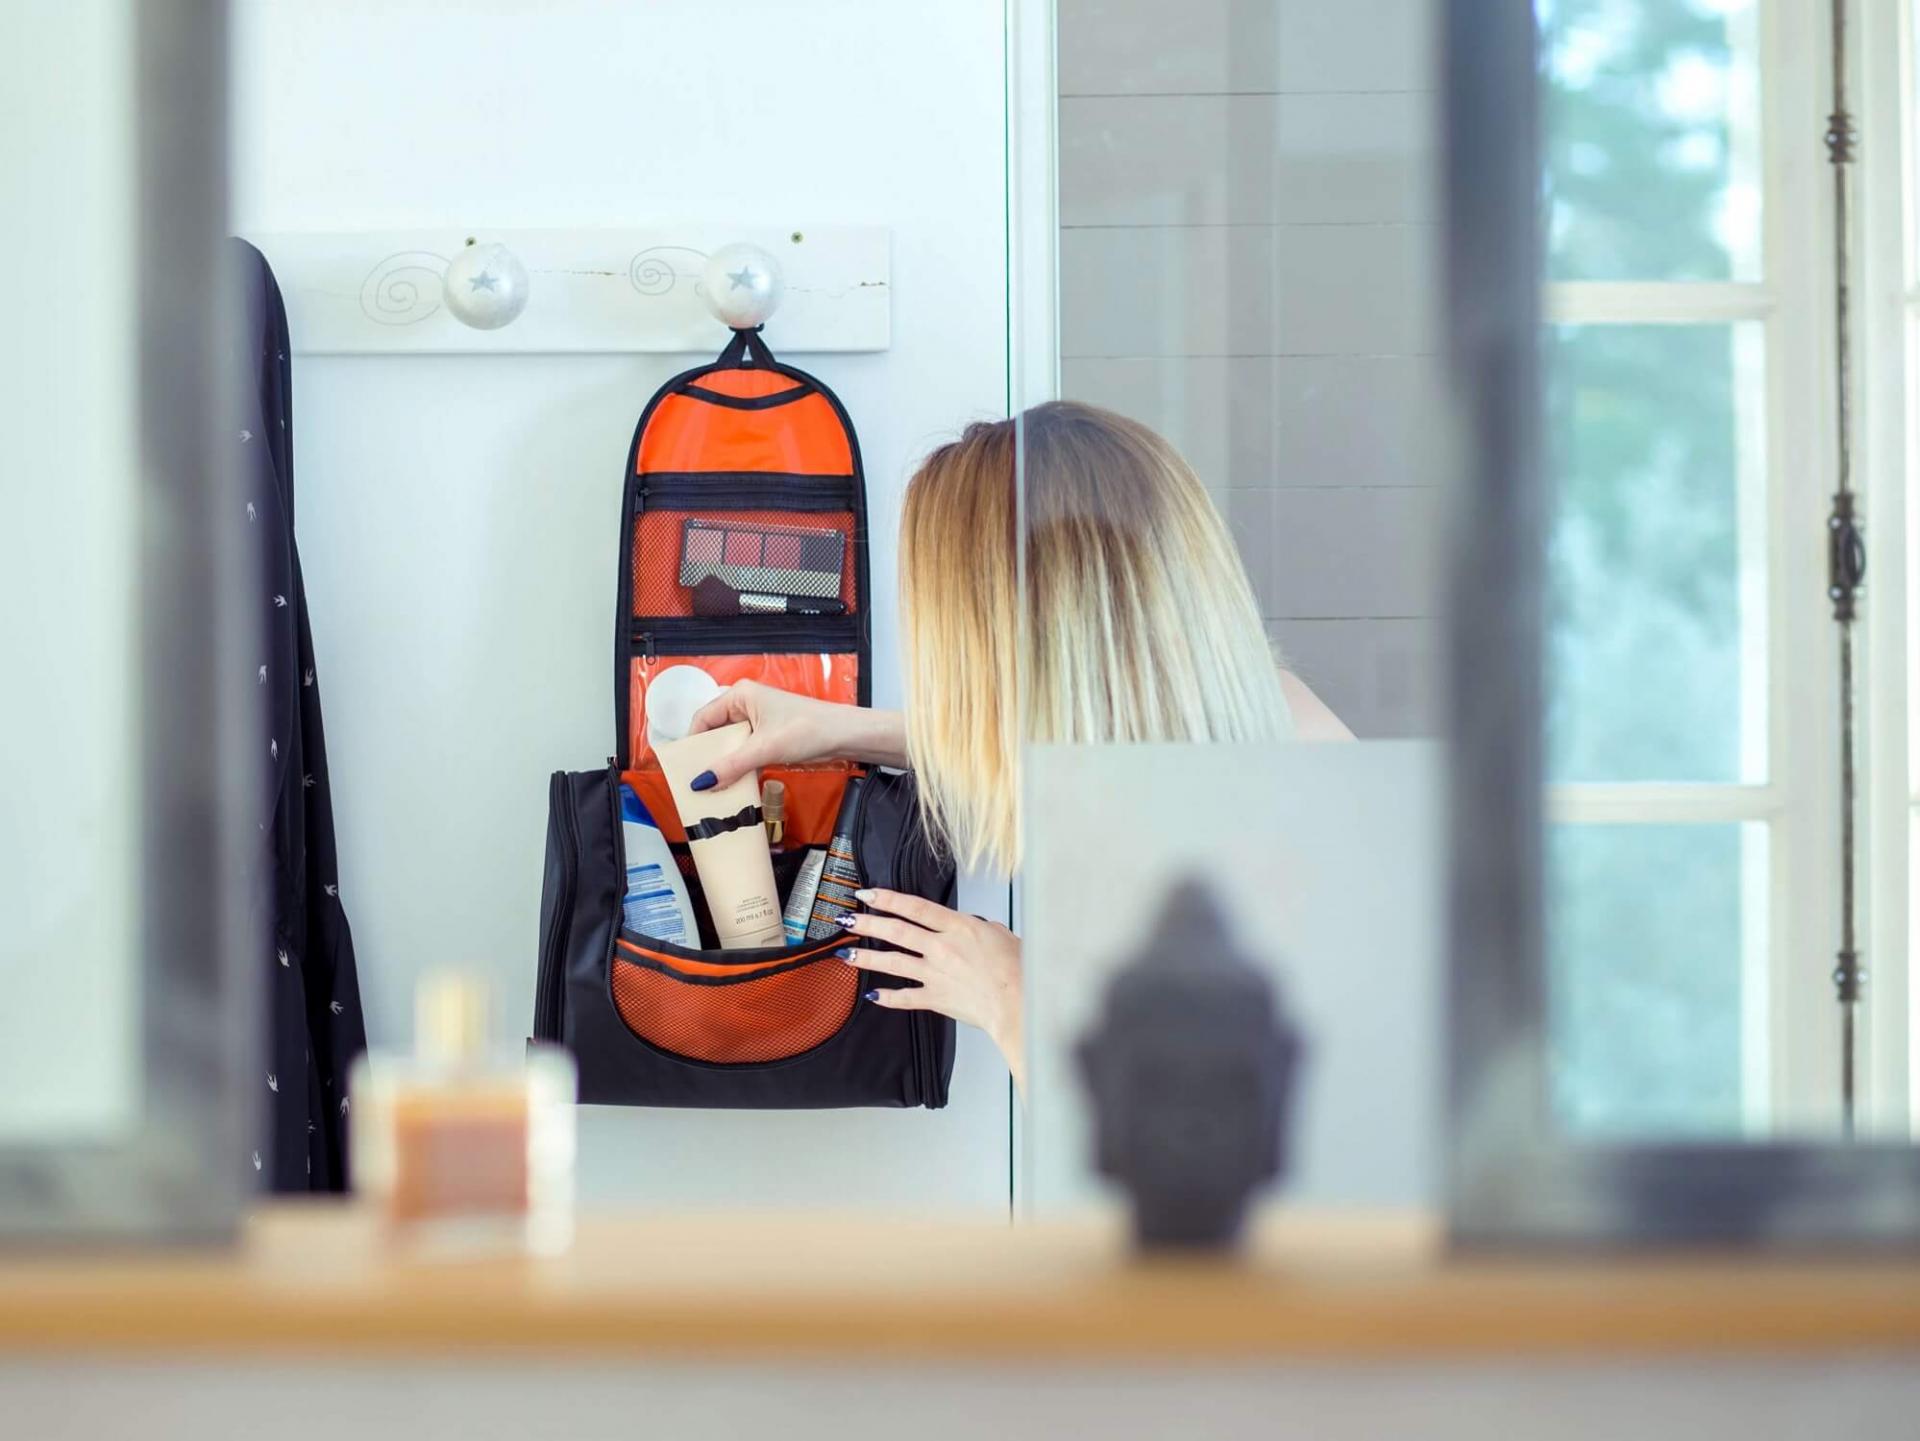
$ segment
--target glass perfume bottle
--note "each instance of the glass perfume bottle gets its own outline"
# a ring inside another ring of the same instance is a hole
[[[535,1047],[504,1052],[489,1043],[489,993],[484,983],[459,973],[429,975],[417,986],[415,1053],[361,1056],[350,1077],[353,1189],[375,1210],[391,1240],[413,1250],[435,1254],[558,1253],[570,1243],[572,1233],[576,1074],[572,1057],[559,1047]]]

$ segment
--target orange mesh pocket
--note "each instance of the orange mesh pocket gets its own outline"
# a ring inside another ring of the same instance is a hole
[[[632,559],[632,614],[638,618],[692,616],[691,589],[682,582],[682,559],[688,519],[726,527],[730,534],[709,530],[700,541],[715,548],[714,562],[726,562],[724,574],[752,582],[733,588],[773,593],[810,595],[818,593],[817,583],[807,578],[821,573],[808,541],[824,532],[839,532],[839,597],[850,614],[858,609],[852,542],[854,521],[851,511],[691,510],[661,508],[643,511],[634,530]],[[762,543],[755,543],[751,534],[759,527],[767,528]],[[729,555],[729,548],[751,553]],[[803,562],[812,562],[815,569],[802,569]]]
[[[612,964],[612,991],[617,1011],[636,1036],[660,1049],[691,1060],[724,1064],[762,1063],[794,1057],[827,1041],[848,1021],[857,997],[858,975],[854,968],[830,955],[821,960],[759,978],[706,984],[681,979],[616,956]],[[702,971],[716,969],[689,962]]]

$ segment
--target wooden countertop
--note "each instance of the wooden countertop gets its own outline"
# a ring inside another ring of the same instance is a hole
[[[585,1218],[573,1252],[558,1260],[403,1264],[383,1254],[359,1215],[336,1204],[302,1204],[265,1210],[235,1252],[75,1257],[10,1256],[0,1261],[0,1351],[394,1356],[407,1353],[509,1352],[581,1359],[640,1356],[1085,1360],[1102,1358],[1233,1359],[1902,1350],[1920,1355],[1920,1258],[1764,1262],[1734,1257],[1615,1257],[1560,1261],[1441,1259],[1434,1226],[1418,1219],[1280,1215],[1262,1226],[1242,1265],[1187,1260],[1134,1261],[1111,1227],[827,1215]]]

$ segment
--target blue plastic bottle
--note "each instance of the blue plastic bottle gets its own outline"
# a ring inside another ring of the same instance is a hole
[[[664,941],[695,948],[699,945],[697,928],[685,882],[667,844],[652,817],[631,787],[621,784],[620,799],[627,884],[623,904],[623,925],[628,929]]]

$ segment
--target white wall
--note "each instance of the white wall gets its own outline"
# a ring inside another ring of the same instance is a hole
[[[972,418],[1006,413],[1003,12],[999,0],[661,1],[616,5],[567,0],[332,0],[326,4],[240,0],[236,17],[234,226],[238,233],[407,226],[583,226],[725,221],[882,224],[893,230],[893,349],[881,355],[794,358],[837,388],[859,428],[867,466],[874,550],[876,701],[898,700],[894,548],[900,493],[915,457]],[[315,630],[340,833],[342,881],[376,1045],[407,1035],[411,983],[425,966],[454,961],[481,968],[504,995],[503,1038],[528,1029],[549,771],[596,766],[612,748],[611,640],[622,472],[631,427],[653,388],[692,357],[515,357],[302,358],[295,366],[298,529]],[[966,1030],[947,1112],[761,1113],[590,1111],[583,1118],[583,1194],[683,1204],[851,1204],[1004,1207],[1009,1186],[1006,1074],[981,1036]]]
[[[1058,0],[1062,393],[1127,412],[1169,436],[1193,464],[1229,520],[1273,636],[1287,658],[1362,737],[1434,735],[1437,629],[1432,618],[1438,513],[1434,306],[1439,235],[1434,223],[1431,0]]]

